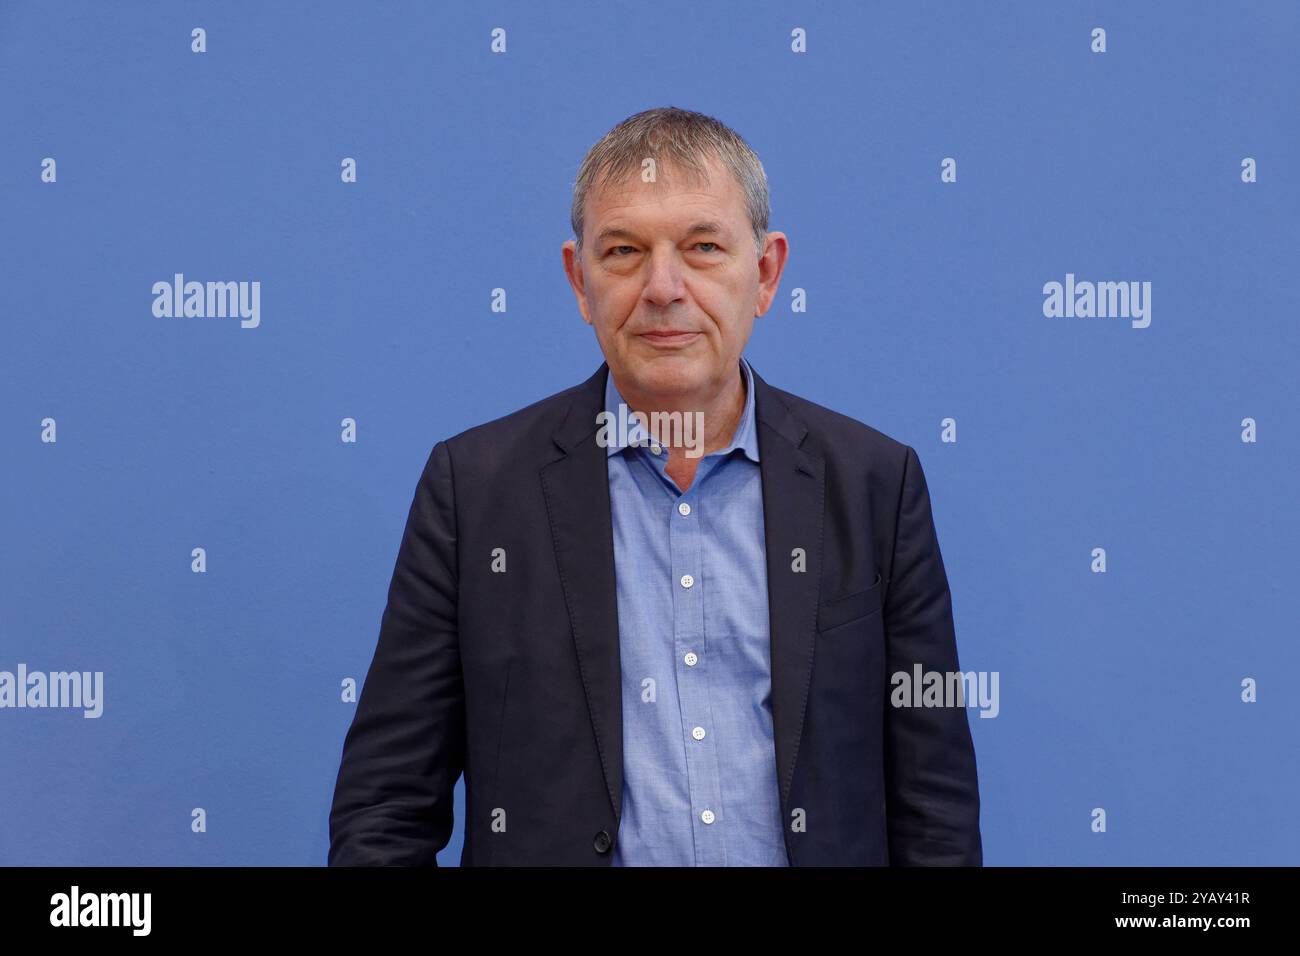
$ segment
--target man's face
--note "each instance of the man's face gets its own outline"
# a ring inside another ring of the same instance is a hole
[[[740,187],[725,167],[710,159],[707,184],[695,182],[676,169],[659,167],[659,182],[645,183],[637,172],[621,183],[598,182],[589,193],[584,218],[584,248],[579,258],[573,239],[564,244],[565,266],[584,320],[591,325],[618,385],[654,402],[706,402],[728,385],[752,329],[754,317],[765,313],[774,295],[785,255],[785,236],[769,232],[765,254],[760,260]]]

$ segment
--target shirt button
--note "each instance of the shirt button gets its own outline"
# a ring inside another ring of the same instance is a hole
[[[662,447],[657,443],[652,443],[650,447],[653,454],[658,455],[661,453]]]
[[[684,574],[680,580],[681,586],[688,589],[692,587],[694,583],[694,578],[689,574]]]
[[[698,661],[697,655],[693,652],[689,652],[685,655],[684,660],[685,664],[692,667],[696,665]]]
[[[683,516],[688,516],[691,512],[691,506],[687,502],[683,502],[678,505],[678,512]]]
[[[701,820],[706,824],[711,824],[715,819],[715,814],[710,810],[705,809],[701,814]]]
[[[692,731],[692,735],[695,740],[702,740],[706,734],[704,728],[696,726]]]

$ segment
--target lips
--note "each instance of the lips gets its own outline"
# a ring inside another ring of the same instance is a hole
[[[650,332],[640,333],[641,337],[654,345],[661,346],[685,344],[701,333],[691,330],[657,330]]]

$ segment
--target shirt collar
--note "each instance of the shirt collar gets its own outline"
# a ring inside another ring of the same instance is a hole
[[[753,375],[743,355],[739,361],[744,374],[746,394],[745,405],[731,441],[728,445],[708,454],[725,456],[737,448],[742,449],[747,458],[755,462],[759,462],[759,452],[755,421],[755,399]],[[605,389],[605,404],[606,420],[609,424],[608,434],[611,439],[607,445],[607,458],[649,436],[635,419],[627,417],[626,434],[621,434],[619,408],[625,402],[614,383],[612,373],[607,373]],[[623,415],[630,416],[631,409],[627,409]]]

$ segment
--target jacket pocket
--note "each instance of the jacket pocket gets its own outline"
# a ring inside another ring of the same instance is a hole
[[[869,588],[819,604],[817,618],[817,632],[824,632],[879,612],[881,608],[882,575],[877,571],[875,582]]]

